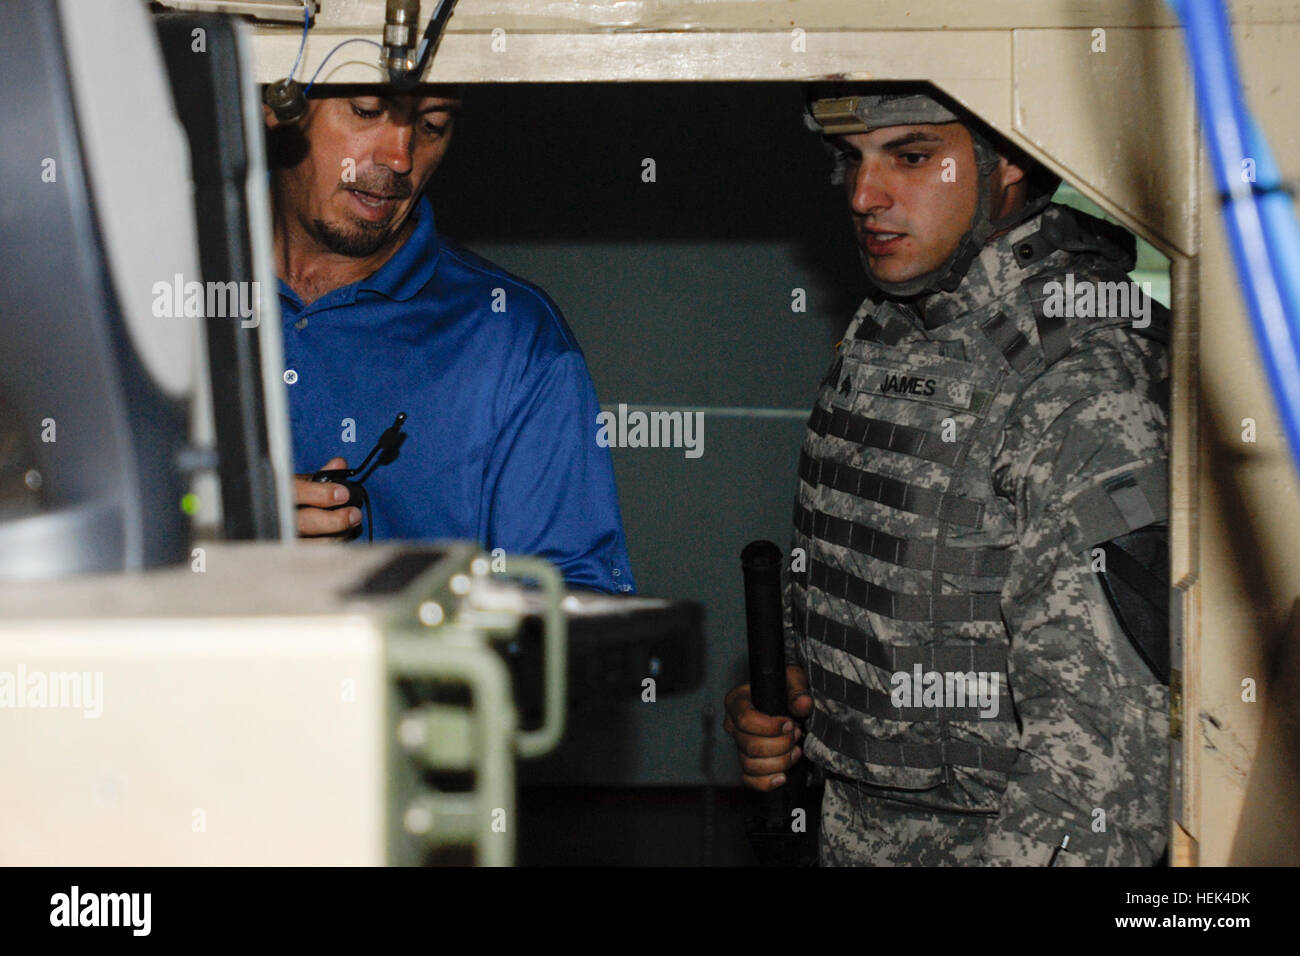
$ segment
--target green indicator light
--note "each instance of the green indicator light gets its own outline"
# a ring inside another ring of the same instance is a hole
[[[191,492],[184,495],[181,502],[181,507],[184,512],[191,517],[195,515],[199,508],[199,500],[197,495]]]

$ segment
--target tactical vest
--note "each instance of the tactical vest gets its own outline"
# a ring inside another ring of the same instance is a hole
[[[1124,281],[1132,260],[1116,250],[1114,229],[1063,207],[1049,206],[1046,212],[987,246],[947,308],[952,316],[928,330],[916,310],[889,300],[863,303],[847,331],[813,410],[800,457],[792,548],[804,551],[792,564],[786,591],[790,624],[816,705],[806,727],[805,751],[813,762],[911,803],[968,812],[995,812],[1017,754],[1018,732],[1007,668],[1009,636],[1001,614],[1001,595],[1018,546],[1014,503],[995,493],[992,461],[1017,399],[1026,386],[1091,335],[1121,328],[1131,364],[1114,369],[1112,388],[1140,388],[1167,405],[1168,350],[1156,340],[1167,335],[1168,313],[1153,302],[1150,330],[1134,330],[1131,316],[1077,317],[1054,315],[1062,301],[1050,302],[1050,283]],[[1163,463],[1123,474],[1075,502],[1069,545],[1075,553],[1167,517],[1166,469]]]

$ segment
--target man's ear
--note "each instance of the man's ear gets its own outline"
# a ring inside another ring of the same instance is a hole
[[[1024,181],[1026,174],[1026,169],[1014,161],[1004,156],[999,156],[999,161],[996,180],[1003,189]]]
[[[263,113],[264,121],[269,128],[273,128],[278,125],[278,121],[275,117],[273,112],[267,103],[263,103]]]

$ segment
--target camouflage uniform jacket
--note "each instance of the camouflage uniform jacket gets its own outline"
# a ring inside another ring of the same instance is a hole
[[[956,292],[928,295],[917,308],[887,299],[863,303],[848,329],[818,396],[800,458],[794,542],[786,588],[787,655],[807,669],[815,704],[803,749],[814,763],[898,804],[986,816],[989,822],[978,862],[1003,863],[1042,857],[1067,833],[1075,863],[1151,864],[1165,844],[1167,789],[1167,693],[1121,630],[1097,579],[1097,545],[1167,518],[1168,312],[1148,299],[1128,301],[1134,242],[1127,232],[1056,204],[984,247]]]

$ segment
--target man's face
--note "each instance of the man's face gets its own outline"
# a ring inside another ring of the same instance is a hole
[[[313,100],[301,130],[308,146],[299,160],[277,170],[277,197],[285,214],[296,218],[301,227],[323,248],[340,255],[363,258],[373,255],[395,240],[423,190],[448,149],[458,99],[410,94],[344,96]],[[267,119],[271,127],[278,125],[272,116]]]
[[[870,132],[831,137],[845,164],[845,184],[858,243],[872,277],[885,282],[904,282],[935,270],[947,260],[970,227],[977,203],[978,178],[972,138],[964,125],[953,123],[884,127]]]

